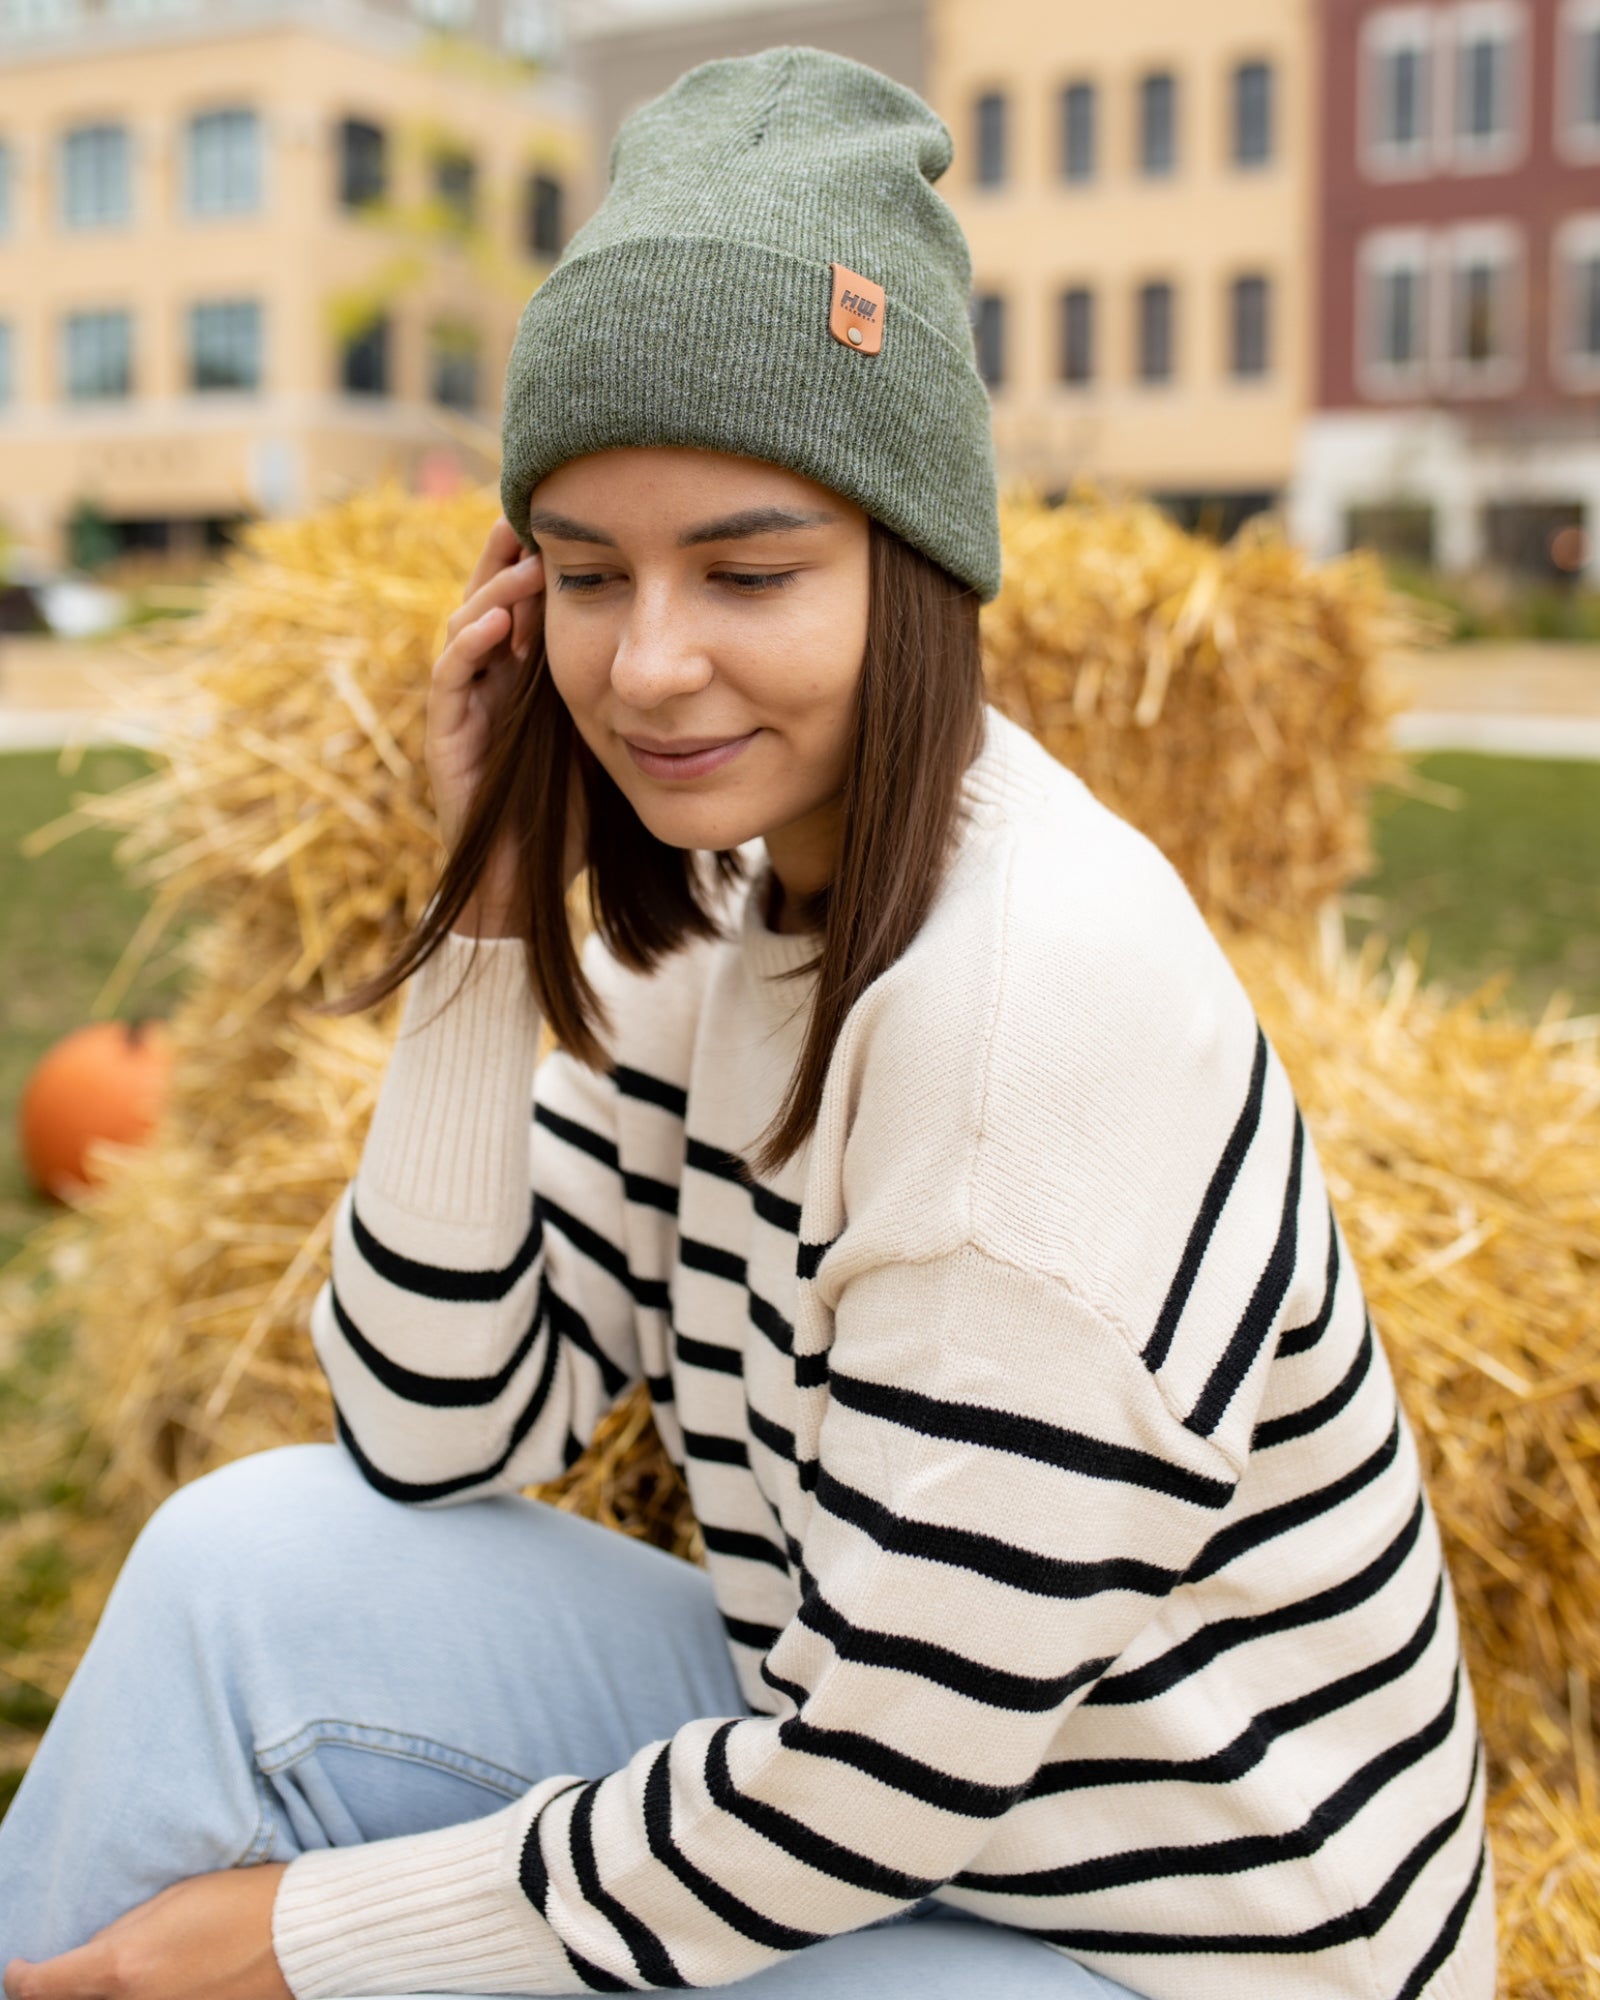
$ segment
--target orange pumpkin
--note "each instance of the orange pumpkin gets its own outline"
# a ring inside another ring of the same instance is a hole
[[[98,1022],[69,1033],[50,1048],[35,1066],[24,1089],[19,1112],[20,1151],[25,1166],[39,1192],[66,1202],[102,1177],[100,1170],[88,1156],[88,1145],[97,1138],[137,1145],[149,1134],[165,1102],[171,1067],[170,1039],[161,1019]]]

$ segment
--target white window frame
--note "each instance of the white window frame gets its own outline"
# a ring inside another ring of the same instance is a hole
[[[1587,356],[1578,350],[1572,338],[1576,300],[1573,278],[1574,266],[1581,261],[1600,261],[1600,211],[1568,215],[1552,233],[1549,281],[1550,312],[1550,365],[1553,378],[1575,392],[1592,392],[1600,387],[1600,353]]]
[[[1372,231],[1361,240],[1357,249],[1355,344],[1355,378],[1363,394],[1373,400],[1414,399],[1428,390],[1434,346],[1434,298],[1436,286],[1429,231],[1421,228],[1391,228]],[[1374,342],[1379,279],[1399,269],[1415,270],[1421,280],[1422,292],[1418,354],[1410,363],[1396,364],[1378,353]]]
[[[1437,389],[1453,398],[1506,396],[1522,386],[1525,363],[1527,269],[1522,228],[1514,221],[1499,219],[1449,225],[1434,232],[1435,320],[1433,351],[1436,358],[1434,376]],[[1506,336],[1504,353],[1480,364],[1467,362],[1455,355],[1453,316],[1457,274],[1464,265],[1482,260],[1498,264],[1506,278],[1504,321]]]
[[[1521,163],[1527,152],[1529,125],[1530,44],[1526,11],[1520,0],[1465,0],[1440,18],[1437,44],[1438,108],[1440,126],[1452,165],[1458,174],[1507,172]],[[1459,128],[1462,88],[1462,60],[1468,43],[1481,39],[1497,42],[1506,50],[1506,121],[1504,129],[1483,140],[1464,133]]]
[[[181,211],[184,222],[202,224],[226,224],[267,215],[269,208],[269,122],[258,106],[232,102],[196,105],[183,120],[181,170],[182,181]],[[251,206],[199,208],[196,204],[195,151],[197,127],[204,119],[240,115],[253,119],[255,135],[256,200]]]
[[[1368,15],[1362,26],[1358,54],[1358,158],[1367,178],[1378,181],[1419,178],[1435,170],[1439,149],[1439,57],[1436,10],[1426,6],[1410,5],[1384,9]],[[1423,122],[1417,140],[1402,146],[1379,136],[1377,124],[1377,87],[1381,60],[1394,50],[1412,47],[1421,53],[1425,65]]]
[[[1586,33],[1600,33],[1600,0],[1564,0],[1558,25],[1554,143],[1558,155],[1573,164],[1586,164],[1600,160],[1600,120],[1586,123],[1580,115],[1578,41]]]

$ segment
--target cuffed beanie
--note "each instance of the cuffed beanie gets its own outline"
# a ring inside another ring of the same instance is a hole
[[[1001,563],[988,395],[976,370],[968,309],[971,259],[958,222],[933,187],[953,155],[948,128],[916,94],[868,67],[812,48],[782,48],[696,67],[625,121],[612,148],[608,195],[525,306],[506,371],[501,502],[525,546],[531,491],[552,470],[574,457],[626,445],[691,445],[781,464],[849,498],[988,600],[999,590]]]

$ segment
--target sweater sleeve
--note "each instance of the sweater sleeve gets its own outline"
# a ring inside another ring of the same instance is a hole
[[[727,1984],[820,1940],[892,1914],[980,1865],[985,1888],[1005,1880],[995,1822],[1030,1797],[1048,1795],[1048,1758],[1062,1723],[1195,1561],[1234,1489],[1219,1452],[1178,1425],[1123,1335],[1055,1278],[1010,1266],[968,1243],[922,1262],[876,1264],[842,1288],[816,1457],[796,1466],[813,1506],[803,1539],[800,1609],[773,1646],[763,1671],[782,1701],[777,1715],[696,1719],[602,1778],[553,1775],[516,1803],[470,1825],[296,1859],[279,1888],[275,1944],[296,2000],[403,1990],[545,1993]],[[1064,1874],[1101,1865],[1091,1825]]]
[[[329,1278],[313,1301],[311,1339],[333,1393],[340,1436],[370,1483],[393,1499],[443,1505],[555,1477],[580,1452],[605,1408],[639,1371],[617,1175],[604,1162],[614,1158],[615,1085],[557,1051],[538,1062],[540,1022],[517,939],[473,941],[452,933],[413,978],[356,1173],[336,1208]]]

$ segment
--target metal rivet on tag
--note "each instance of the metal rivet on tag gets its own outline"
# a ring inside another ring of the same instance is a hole
[[[863,339],[863,334],[859,327],[852,326],[848,329],[847,336],[852,345],[861,346]]]

